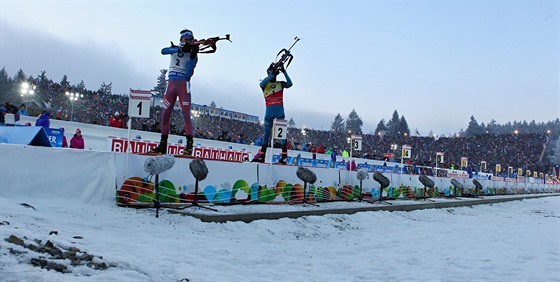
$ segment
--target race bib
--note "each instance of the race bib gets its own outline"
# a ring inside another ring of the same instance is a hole
[[[188,58],[185,53],[175,53],[171,55],[169,70],[170,73],[183,74],[185,74],[187,66]]]
[[[270,83],[266,84],[266,85],[263,92],[264,97],[266,97],[282,90],[282,84],[279,82],[272,82],[274,83]]]

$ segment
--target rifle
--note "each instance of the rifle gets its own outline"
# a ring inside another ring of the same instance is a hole
[[[217,49],[216,42],[222,40],[227,40],[231,42],[230,38],[230,34],[226,34],[224,38],[217,37],[213,37],[206,39],[195,40],[193,45],[198,45],[199,47],[199,53],[212,53],[216,52]],[[206,49],[211,48],[211,51]]]
[[[212,37],[207,39],[193,40],[195,41],[191,44],[199,46],[199,52],[197,53],[212,53],[216,52],[217,49],[216,42],[222,40],[227,40],[231,42],[230,38],[230,34],[226,34],[224,38],[216,37]],[[180,43],[179,47],[181,48],[188,44],[185,43]],[[171,40],[171,45],[172,47],[176,47],[172,41]],[[212,48],[211,50],[207,50],[208,48]]]
[[[295,44],[301,39],[296,36],[294,39],[296,41],[289,47],[291,48],[287,49],[283,48],[283,49],[279,51],[276,57],[277,61],[272,63],[269,67],[269,70],[276,72],[274,73],[279,73],[281,67],[285,64],[286,64],[285,68],[287,68],[290,64],[293,59],[293,56],[290,51]]]

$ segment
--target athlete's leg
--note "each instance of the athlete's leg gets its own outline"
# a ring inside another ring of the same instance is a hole
[[[279,163],[284,164],[286,164],[288,155],[287,152],[287,139],[282,139],[281,142],[281,146],[282,150],[281,157],[279,161]],[[277,119],[279,119],[284,120],[285,118],[284,109],[282,105],[281,109],[278,110],[277,115]]]
[[[167,88],[164,97],[162,101],[163,106],[161,131],[162,135],[169,135],[170,129],[170,120],[174,107],[174,105],[178,95],[178,88],[186,81],[169,80]]]
[[[187,81],[185,84],[181,85],[178,91],[179,100],[184,121],[184,128],[187,141],[185,151],[184,149],[184,154],[188,155],[192,155],[193,143],[193,126],[191,116],[191,99],[190,86],[190,82]]]
[[[155,153],[167,154],[167,145],[168,137],[170,129],[170,120],[173,109],[177,96],[175,88],[176,84],[175,81],[169,81],[167,85],[166,91],[162,102],[163,106],[163,109],[161,117],[161,137],[159,145],[155,148],[149,152]]]

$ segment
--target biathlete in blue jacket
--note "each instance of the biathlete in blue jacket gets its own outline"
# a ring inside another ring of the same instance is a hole
[[[193,145],[193,126],[191,118],[191,103],[190,80],[194,73],[194,70],[197,64],[199,47],[194,44],[195,40],[192,31],[184,28],[180,33],[180,46],[172,45],[161,50],[162,55],[170,55],[170,64],[168,74],[168,82],[166,91],[162,102],[164,109],[162,113],[161,139],[159,145],[150,151],[153,153],[167,154],[167,142],[170,129],[170,120],[177,97],[179,98],[180,105],[185,125],[184,129],[187,141],[183,155],[192,155]]]
[[[293,84],[283,65],[280,68],[280,70],[274,69],[272,63],[267,70],[268,76],[259,83],[265,99],[266,108],[264,120],[264,139],[260,151],[255,156],[252,161],[255,162],[264,162],[267,148],[271,138],[271,133],[274,119],[285,119],[285,116],[283,102],[283,90],[291,87]],[[287,156],[287,144],[286,140],[282,140],[282,155],[278,163],[286,164]],[[279,72],[283,73],[287,81],[277,81],[277,76]]]

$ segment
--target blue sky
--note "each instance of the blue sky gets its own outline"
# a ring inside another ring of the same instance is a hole
[[[169,58],[160,54],[161,48],[168,46],[170,41],[178,42],[178,32],[185,27],[193,30],[196,38],[205,38],[230,33],[234,43],[219,42],[217,54],[201,55],[192,81],[193,103],[208,104],[213,101],[219,106],[260,116],[264,115],[264,102],[258,84],[278,51],[291,45],[295,35],[303,39],[293,48],[294,60],[288,71],[295,85],[285,92],[286,116],[294,119],[297,125],[326,130],[339,112],[345,119],[353,108],[362,117],[366,134],[374,130],[380,119],[389,119],[395,109],[406,117],[412,132],[417,128],[422,135],[454,133],[466,127],[472,114],[479,122],[525,120],[543,122],[559,117],[559,8],[559,1],[218,1],[1,1],[0,8],[1,65],[12,75],[20,68],[35,76],[45,69],[50,78],[58,81],[67,73],[72,84],[84,80],[87,89],[98,89],[102,82],[113,82],[113,93],[124,93],[131,89],[152,89],[160,70],[168,67]]]

